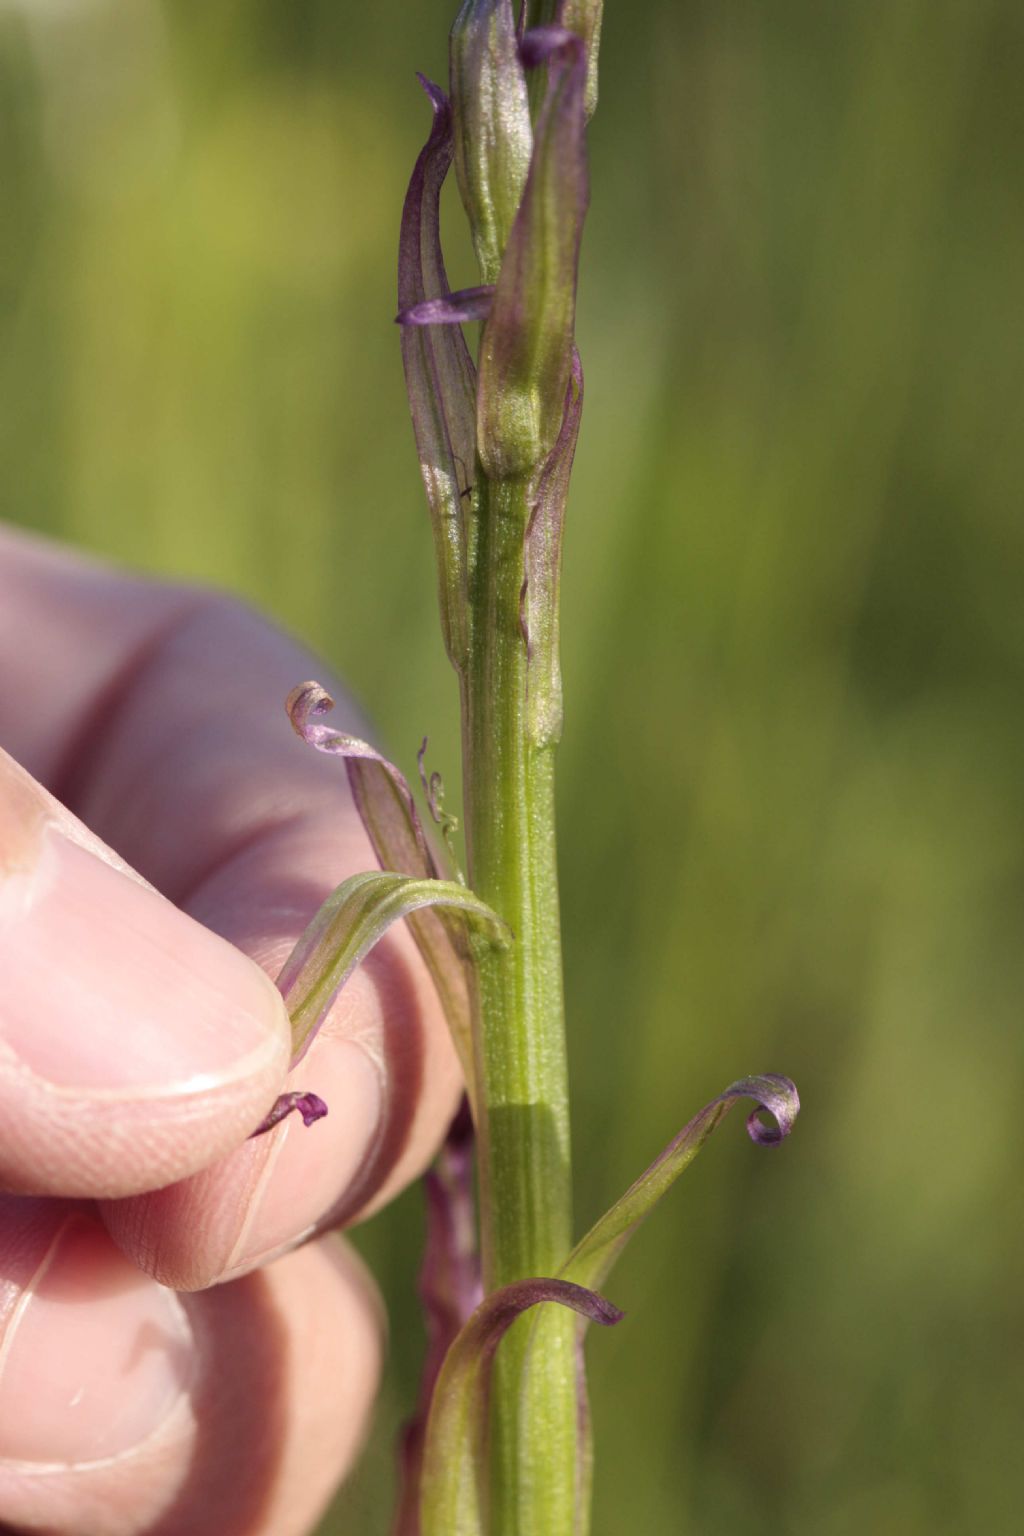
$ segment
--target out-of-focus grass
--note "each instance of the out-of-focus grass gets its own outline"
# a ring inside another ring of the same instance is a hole
[[[797,1078],[806,1110],[784,1151],[759,1154],[731,1121],[616,1272],[609,1290],[630,1318],[591,1349],[598,1450],[596,1533],[933,1536],[1015,1531],[1024,1500],[1018,1444],[1023,1402],[1019,1191],[1024,902],[1021,317],[1024,14],[1015,0],[654,1],[608,9],[579,329],[589,388],[567,543],[564,632],[568,713],[561,782],[562,852],[581,1225],[597,1213],[698,1105],[744,1071],[779,1069]],[[154,570],[226,584],[263,605],[347,670],[406,763],[425,728],[456,783],[455,706],[436,628],[429,546],[391,321],[395,235],[405,180],[427,125],[412,70],[442,74],[450,2],[269,0],[5,3],[0,4],[0,452],[5,516]],[[394,1422],[412,1395],[420,1337],[412,1290],[419,1212],[411,1195],[364,1233],[392,1311],[392,1366],[367,1463],[323,1531],[385,1532]],[[458,243],[454,278],[474,280]]]

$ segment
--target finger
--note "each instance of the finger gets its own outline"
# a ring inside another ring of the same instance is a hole
[[[0,1353],[0,1518],[7,1528],[76,1536],[306,1536],[358,1451],[379,1374],[380,1318],[368,1281],[337,1239],[323,1239],[256,1276],[192,1297],[178,1297],[132,1268],[87,1209],[30,1200],[5,1211],[0,1267],[4,1282]]]
[[[287,1066],[290,1033],[281,1000],[258,967],[148,887],[59,807],[12,759],[0,752],[0,1168],[0,1185],[20,1192],[74,1195],[125,1194],[184,1177],[236,1143],[254,1128],[272,1101]]]

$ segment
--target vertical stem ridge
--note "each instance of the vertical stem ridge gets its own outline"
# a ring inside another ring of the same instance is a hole
[[[554,748],[531,742],[527,715],[527,655],[519,620],[530,482],[524,478],[489,481],[479,470],[477,539],[471,593],[470,655],[463,688],[463,739],[469,869],[472,888],[510,924],[515,940],[507,952],[480,952],[477,971],[480,1102],[479,1161],[484,1280],[487,1291],[522,1278],[555,1273],[572,1245],[571,1161],[554,812]],[[534,1351],[525,1398],[521,1384],[527,1329],[517,1324],[503,1345],[495,1376],[495,1530],[505,1536],[571,1536],[576,1472],[576,1392],[572,1320],[559,1318],[545,1325],[544,1348]]]

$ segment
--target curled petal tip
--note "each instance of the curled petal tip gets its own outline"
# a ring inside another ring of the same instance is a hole
[[[442,112],[449,109],[449,101],[445,92],[424,73],[417,70],[417,79],[433,106],[435,112]]]
[[[746,1127],[751,1140],[760,1146],[778,1146],[790,1133],[800,1109],[800,1102],[796,1085],[789,1079],[779,1074],[766,1074],[737,1087],[757,1099],[757,1107],[747,1116]],[[764,1112],[772,1117],[774,1124],[766,1124],[761,1116]]]
[[[311,680],[299,684],[290,691],[285,702],[285,707],[291,724],[297,735],[309,741],[311,722],[327,713],[334,708],[335,700],[321,684]]]
[[[300,1114],[304,1126],[309,1127],[328,1114],[328,1106],[317,1094],[308,1091],[303,1092],[290,1092],[279,1096],[272,1108],[261,1124],[252,1134],[250,1139],[266,1133],[274,1128],[293,1112]]]

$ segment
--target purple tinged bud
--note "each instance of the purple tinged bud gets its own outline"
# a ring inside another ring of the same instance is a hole
[[[417,1286],[426,1322],[428,1342],[416,1413],[403,1432],[401,1447],[401,1489],[392,1536],[419,1536],[420,1489],[427,1423],[436,1381],[451,1344],[482,1299],[481,1269],[476,1239],[473,1166],[474,1130],[468,1103],[464,1098],[433,1168],[425,1175],[426,1231],[423,1261]]]
[[[490,312],[493,295],[493,285],[484,285],[453,292],[441,298],[428,300],[412,306],[396,316],[397,323],[404,326],[451,325],[485,320]]]
[[[401,326],[402,359],[421,471],[430,511],[438,568],[442,629],[447,652],[457,670],[465,665],[467,646],[466,619],[467,537],[465,497],[475,461],[475,418],[476,372],[459,326]],[[452,159],[452,118],[449,102],[438,86],[419,76],[435,112],[430,136],[416,163],[404,203],[399,244],[398,307],[400,316],[426,303],[443,300],[450,294],[440,241],[440,191]]]
[[[526,78],[519,58],[512,0],[465,0],[450,34],[450,78],[454,124],[454,151],[456,172],[484,282],[494,283],[525,186],[533,142]]]
[[[528,32],[521,43],[527,57],[547,56],[548,86],[536,125],[534,149],[522,202],[512,228],[496,284],[492,310],[481,340],[477,405],[477,443],[482,464],[493,478],[515,477],[534,472],[552,449],[561,427],[572,364],[578,258],[588,198],[584,104],[586,60],[581,39],[558,31],[558,44],[548,53],[549,31],[543,28],[540,40]]]
[[[552,25],[543,25],[530,29],[524,33],[520,43],[520,57],[524,67],[532,69],[545,64],[552,55],[561,50],[574,48],[580,40],[573,31],[562,26]]]
[[[311,1092],[289,1092],[278,1097],[269,1113],[257,1128],[251,1135],[250,1139],[264,1134],[273,1129],[294,1111],[300,1115],[305,1127],[309,1127],[328,1114],[328,1106],[319,1096]]]

